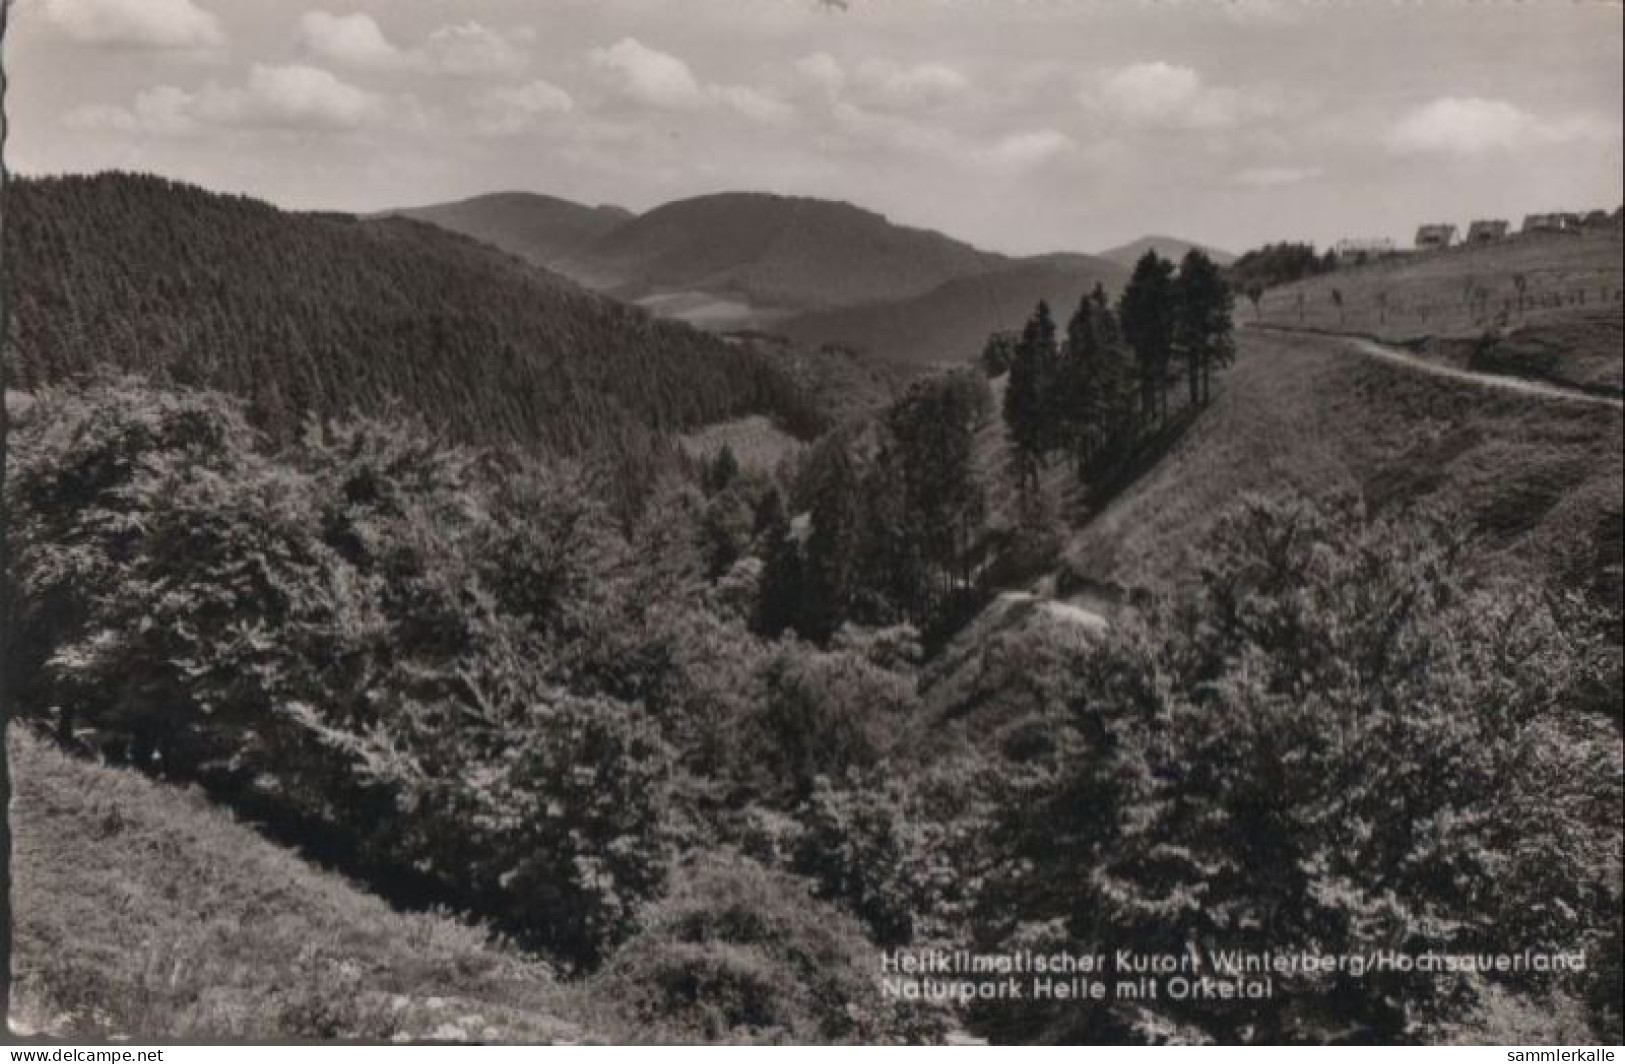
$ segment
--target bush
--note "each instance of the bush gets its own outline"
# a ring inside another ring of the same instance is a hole
[[[1170,954],[1208,947],[1349,955],[1378,950],[1469,952],[1565,951],[1598,946],[1617,928],[1620,868],[1618,731],[1589,701],[1602,661],[1572,610],[1526,590],[1467,580],[1443,531],[1369,520],[1360,510],[1251,500],[1221,522],[1200,569],[1200,584],[1138,631],[1121,632],[1088,668],[1070,707],[1075,750],[1057,776],[1026,796],[1032,812],[1012,809],[1005,884],[1028,884],[1013,905],[1033,920],[1060,918],[1078,949],[1114,945]],[[1045,1037],[1212,1038],[1220,1041],[1425,1040],[1453,1029],[1494,990],[1529,997],[1586,988],[1538,974],[1467,976],[1381,973],[1279,976],[1270,1001],[1113,1006],[1047,1013]],[[1045,896],[1047,884],[1078,883],[1069,896]]]
[[[621,577],[625,548],[571,466],[432,445],[417,427],[368,421],[313,429],[291,453],[271,453],[231,401],[205,393],[156,391],[126,378],[46,397],[20,436],[7,498],[16,526],[16,604],[27,639],[7,648],[7,666],[38,713],[56,710],[64,739],[83,727],[125,748],[134,764],[177,779],[197,780],[283,834],[381,882],[403,900],[451,902],[577,964],[590,964],[631,929],[634,908],[661,889],[666,841],[659,808],[671,758],[657,730],[634,705],[562,686],[579,678],[573,646],[626,596],[646,591]]]
[[[717,854],[681,868],[670,896],[652,906],[644,917],[644,931],[627,943],[594,979],[588,990],[618,1004],[631,1030],[649,1041],[897,1044],[940,1041],[944,1032],[942,1015],[882,997],[879,958],[849,918],[811,897],[797,878],[767,871],[746,859]]]

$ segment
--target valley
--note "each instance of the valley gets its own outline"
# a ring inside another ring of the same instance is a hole
[[[1255,314],[1200,252],[1169,263],[1072,254],[1006,260],[915,230],[889,233],[861,269],[802,228],[825,207],[747,196],[748,226],[712,232],[730,197],[643,217],[528,198],[489,198],[429,223],[295,214],[147,179],[109,177],[25,186],[7,252],[42,265],[18,292],[8,484],[24,639],[6,649],[24,712],[17,728],[17,1025],[46,1035],[121,1036],[151,1022],[184,1036],[536,1042],[1086,1040],[1229,1037],[1235,1002],[1190,997],[1143,1009],[875,998],[876,959],[890,948],[1057,950],[1205,935],[1212,895],[1242,914],[1285,913],[1268,942],[1357,950],[1401,931],[1435,950],[1518,919],[1529,939],[1597,950],[1595,975],[1400,998],[1390,983],[1339,996],[1307,982],[1249,1014],[1269,1038],[1352,1025],[1366,1037],[1575,1038],[1608,1028],[1608,912],[1617,895],[1618,602],[1625,573],[1622,416],[1596,336],[1618,328],[1615,306],[1549,306],[1485,342],[1468,319],[1384,339],[1382,314],[1452,285],[1429,260],[1390,268],[1373,330],[1368,265],[1265,291]],[[1509,892],[1494,908],[1441,894],[1431,864],[1439,853]],[[1342,886],[1378,874],[1395,899],[1391,927],[1364,931]],[[1591,247],[1552,275],[1605,288]],[[1563,909],[1536,909],[1553,866],[1570,870]],[[1491,356],[1516,350],[1546,369],[1507,376]],[[1262,830],[1291,857],[1251,854],[1245,841]],[[1260,828],[1259,785],[1287,812]],[[847,208],[833,232],[886,224]],[[1308,316],[1335,285],[1344,314]],[[1445,824],[1421,852],[1410,825]],[[1369,843],[1346,848],[1347,823],[1367,825]]]

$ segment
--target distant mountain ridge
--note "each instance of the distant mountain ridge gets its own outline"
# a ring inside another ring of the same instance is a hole
[[[537,265],[571,275],[563,266],[580,256],[592,243],[636,216],[630,211],[614,205],[588,206],[554,196],[520,192],[506,192],[483,195],[460,201],[392,212],[455,231],[492,245]]]
[[[648,301],[676,317],[714,301],[732,301],[747,309],[746,320],[919,296],[947,281],[999,269],[1013,261],[930,230],[898,225],[879,214],[843,202],[765,193],[729,192],[678,200],[637,216],[611,208],[593,208],[548,196],[507,193],[393,212],[453,229],[629,301]]]
[[[1148,251],[1155,250],[1159,256],[1177,263],[1191,249],[1203,250],[1216,264],[1223,266],[1234,262],[1237,256],[1229,252],[1175,237],[1160,235],[1148,235],[1118,246],[1098,253],[1098,257],[1112,261],[1130,269]]]
[[[679,201],[659,207],[614,230],[594,247],[594,260],[618,272],[627,291],[692,288],[742,296],[755,302],[796,309],[813,309],[909,297],[955,278],[986,272],[1006,260],[933,231],[896,225],[883,216],[842,202],[754,193],[726,193]]]
[[[504,193],[400,212],[483,240],[619,299],[638,303],[656,314],[720,332],[754,329],[780,334],[812,348],[835,343],[858,352],[872,365],[915,372],[972,358],[992,331],[1017,328],[1041,298],[1062,312],[1098,282],[1115,294],[1140,256],[1152,248],[1175,261],[1196,244],[1173,237],[1149,236],[1095,256],[1066,252],[1018,258],[983,250],[938,232],[895,224],[882,215],[844,202],[765,193],[727,192],[677,200],[639,215],[537,195]],[[1216,262],[1229,263],[1234,256],[1207,248]]]
[[[1080,299],[1099,283],[1114,297],[1129,273],[1115,262],[1087,255],[1057,254],[1010,262],[997,270],[949,281],[921,295],[894,301],[806,314],[777,325],[778,331],[803,344],[839,343],[882,363],[917,369],[963,363],[977,356],[992,332],[1019,329],[1041,299],[1048,302],[1063,322]]]

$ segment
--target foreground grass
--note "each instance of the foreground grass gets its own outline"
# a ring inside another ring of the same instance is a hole
[[[28,1029],[63,1037],[156,1036],[170,1039],[575,1041],[584,1038],[580,995],[555,982],[547,965],[492,943],[482,932],[441,915],[400,913],[339,877],[313,868],[208,802],[200,792],[155,783],[134,773],[76,760],[18,728],[11,739],[16,795],[13,811],[17,1019]]]

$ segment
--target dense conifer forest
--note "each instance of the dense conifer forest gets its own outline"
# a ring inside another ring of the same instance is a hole
[[[432,430],[462,441],[534,443],[565,454],[752,413],[767,413],[795,435],[808,436],[824,427],[825,416],[783,367],[749,345],[732,344],[584,291],[555,275],[433,226],[399,218],[365,221],[346,215],[288,214],[247,198],[223,196],[152,176],[104,174],[19,181],[11,188],[5,237],[13,318],[11,387],[31,390],[106,369],[139,372],[176,385],[213,388],[247,398],[252,421],[281,439],[295,435],[309,418],[391,410],[421,416]]]

